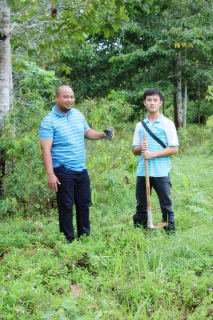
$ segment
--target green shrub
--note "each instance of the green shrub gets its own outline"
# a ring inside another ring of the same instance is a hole
[[[210,141],[211,136],[211,132],[208,127],[195,125],[191,125],[186,128],[188,129],[181,128],[178,130],[179,148],[179,152],[181,153],[188,154],[192,154],[198,151],[198,150],[205,153],[210,151],[209,141]]]

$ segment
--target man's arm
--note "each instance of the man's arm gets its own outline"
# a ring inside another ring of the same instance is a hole
[[[51,148],[52,146],[53,141],[52,139],[46,140],[40,139],[40,144],[42,152],[43,160],[45,168],[47,174],[48,182],[48,186],[51,191],[56,192],[58,191],[58,184],[60,184],[60,183],[54,173],[52,162]]]
[[[86,131],[85,131],[84,135],[85,139],[91,140],[95,140],[104,139],[106,138],[106,133],[104,132],[99,132],[94,130],[90,128]],[[111,127],[108,129],[112,130],[112,139],[114,136],[114,128]]]
[[[103,132],[99,132],[94,130],[90,128],[91,129],[87,129],[89,130],[85,131],[84,135],[85,139],[91,140],[95,140],[104,139],[106,136],[107,135]]]

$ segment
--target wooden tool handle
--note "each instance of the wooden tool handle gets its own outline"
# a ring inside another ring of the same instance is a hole
[[[145,165],[145,170],[146,184],[146,188],[150,189],[149,180],[149,175],[148,160],[146,159],[144,159]],[[145,141],[147,140],[146,135],[144,132],[143,136],[143,140]],[[150,191],[149,193],[149,198],[150,196]]]
[[[152,221],[152,217],[151,202],[150,186],[149,175],[148,159],[144,159],[145,167],[145,173],[146,189],[147,207],[148,217],[147,226],[149,229],[153,229],[155,228]],[[146,135],[144,132],[143,136],[143,140],[146,141]]]

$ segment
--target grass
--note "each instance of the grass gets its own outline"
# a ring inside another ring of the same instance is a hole
[[[148,319],[159,320],[201,320],[213,318],[213,267],[212,226],[213,222],[212,209],[212,187],[213,165],[211,156],[194,148],[194,154],[178,154],[172,158],[172,195],[176,220],[177,233],[169,238],[163,230],[145,231],[133,228],[132,217],[135,211],[135,170],[127,170],[133,163],[127,159],[123,170],[110,167],[105,171],[104,162],[102,174],[91,172],[92,188],[96,189],[97,197],[95,205],[91,207],[91,221],[92,231],[91,236],[76,240],[71,244],[66,243],[63,236],[59,234],[57,214],[56,210],[39,215],[22,218],[18,216],[4,218],[0,226],[0,270],[1,274],[0,285],[0,319],[36,319],[121,320],[144,320]],[[161,215],[156,194],[152,193],[152,207],[154,223],[161,221]],[[82,290],[76,294],[75,285],[81,286]],[[105,161],[109,163],[109,153]]]

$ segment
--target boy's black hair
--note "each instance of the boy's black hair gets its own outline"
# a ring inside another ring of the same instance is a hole
[[[146,97],[149,96],[155,95],[155,94],[159,96],[161,98],[159,99],[163,101],[163,95],[161,91],[157,89],[153,88],[151,88],[145,91],[143,96],[145,101],[146,99]]]

